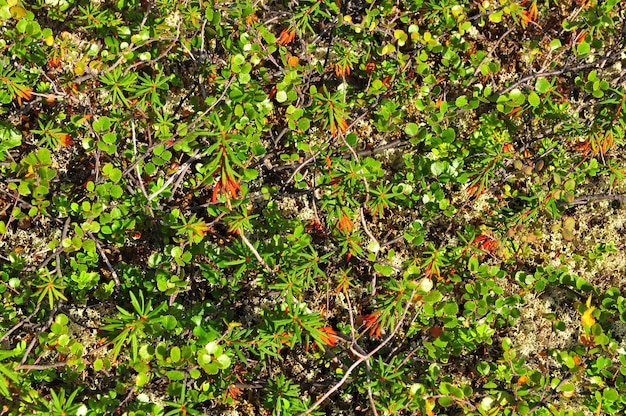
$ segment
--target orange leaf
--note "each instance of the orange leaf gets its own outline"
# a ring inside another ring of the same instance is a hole
[[[251,26],[253,23],[258,21],[259,20],[258,16],[255,15],[257,14],[252,14],[246,17],[246,25]]]
[[[492,237],[484,234],[480,234],[472,240],[472,244],[476,247],[485,252],[493,254],[495,251],[496,246],[497,248],[498,241]]]
[[[67,134],[62,134],[60,137],[60,143],[65,147],[73,145],[74,143],[72,139],[71,135]]]
[[[513,145],[510,143],[505,143],[503,146],[503,152],[508,153],[514,153],[515,150]]]
[[[512,118],[516,118],[520,117],[523,112],[523,108],[519,106],[515,107],[507,114],[507,116]]]
[[[347,131],[348,125],[347,123],[342,117],[335,115],[335,122],[331,123],[331,134],[334,138],[336,136],[338,132],[344,133]]]
[[[324,334],[320,334],[320,339],[327,345],[331,346],[331,347],[336,345],[337,337],[336,331],[331,327],[327,326],[325,326],[318,329]]]
[[[335,64],[334,66],[334,70],[337,77],[343,77],[347,75],[350,75],[351,71],[350,65],[346,64]]]
[[[585,38],[588,33],[587,31],[583,31],[579,34],[576,34],[575,31],[572,35],[572,40],[574,44],[578,44],[584,41]]]
[[[294,56],[290,56],[287,61],[289,66],[293,67],[297,66],[299,61],[298,57]]]
[[[366,315],[362,317],[363,323],[368,330],[369,328],[369,335],[374,337],[379,338],[381,334],[381,329],[380,324],[378,320],[380,313],[375,311],[374,313]]]
[[[227,388],[225,394],[225,398],[229,397],[234,400],[235,400],[242,394],[242,390],[237,387],[237,386],[233,384],[229,384]]]
[[[32,96],[32,88],[23,87],[19,89],[16,92],[18,96],[25,99],[26,100],[30,100]]]
[[[205,236],[205,232],[211,229],[210,228],[203,220],[202,222],[191,224],[189,228],[191,228],[193,232],[203,238]]]
[[[434,326],[430,329],[430,333],[432,337],[436,339],[440,337],[443,332],[443,328],[440,326]]]
[[[581,334],[580,339],[581,343],[588,348],[593,348],[596,344],[596,343],[594,339],[594,335],[590,334]]]
[[[214,203],[217,201],[217,197],[219,193],[221,187],[221,183],[219,180],[215,185],[213,189],[211,201]]]
[[[426,406],[426,412],[427,416],[435,416],[435,414],[433,411],[433,410],[435,407],[436,403],[436,399],[434,398],[431,398],[427,399],[425,404]]]
[[[345,133],[347,131],[348,125],[344,118],[338,118],[339,128],[340,129],[342,133]]]
[[[338,229],[347,233],[351,232],[353,228],[353,223],[349,217],[345,214],[344,213],[338,223]]]
[[[295,34],[296,36],[295,30],[294,30],[290,28],[287,28],[282,30],[277,41],[278,44],[284,46],[290,43],[295,39]]]
[[[478,198],[479,196],[483,194],[485,189],[483,185],[481,184],[479,180],[478,179],[475,183],[467,187],[467,191],[469,196]]]
[[[17,96],[17,101],[20,106],[22,105],[22,99],[26,100],[30,100],[32,96],[32,88],[25,87],[15,85],[16,89],[15,93]]]
[[[534,2],[530,5],[529,9],[522,12],[522,20],[525,27],[528,23],[536,21],[536,19],[538,15],[538,11],[536,2]]]
[[[239,184],[234,178],[230,177],[228,179],[228,186],[229,192],[233,198],[238,198],[238,196],[242,191],[242,190]]]

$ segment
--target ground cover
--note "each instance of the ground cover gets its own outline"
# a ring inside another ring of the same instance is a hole
[[[0,374],[1,414],[256,414],[477,414],[621,414],[626,404],[626,301],[624,297],[624,132],[626,11],[619,1],[306,1],[140,1],[0,0]]]

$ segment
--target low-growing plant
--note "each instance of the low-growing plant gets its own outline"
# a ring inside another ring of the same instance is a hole
[[[112,353],[112,359],[115,360],[123,348],[130,344],[130,355],[132,360],[137,360],[139,352],[139,341],[146,336],[146,332],[157,331],[161,318],[161,312],[166,308],[166,304],[162,303],[157,307],[153,309],[151,300],[145,301],[143,292],[139,291],[139,298],[131,292],[130,294],[131,302],[134,312],[130,312],[119,306],[116,306],[119,312],[118,316],[102,327],[102,330],[111,333]]]
[[[301,0],[269,6],[248,1],[118,1],[112,2],[0,0],[0,274],[0,390],[6,414],[207,414],[231,408],[278,415],[368,412],[374,414],[618,414],[624,410],[624,302],[619,255],[624,181],[625,92],[622,65],[624,7],[617,1],[464,1],[345,2]]]

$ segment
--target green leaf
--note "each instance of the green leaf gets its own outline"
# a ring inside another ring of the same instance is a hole
[[[167,291],[168,287],[168,280],[166,276],[160,275],[158,276],[157,277],[157,289],[162,292],[163,292]]]
[[[436,177],[437,177],[444,173],[448,169],[449,165],[450,164],[446,161],[440,160],[442,161],[437,161],[433,162],[430,166],[430,170],[432,174]]]
[[[179,347],[177,346],[173,346],[170,352],[170,357],[172,362],[176,363],[176,362],[180,361],[181,357],[181,351]]]
[[[144,372],[148,372],[150,370],[150,366],[146,363],[142,361],[137,361],[132,366],[135,371],[140,373]]]
[[[439,397],[438,402],[440,406],[445,407],[453,406],[454,402],[453,398],[446,396],[442,396],[444,397]]]
[[[407,34],[403,30],[399,30],[399,29],[394,31],[394,38],[398,41],[398,45],[400,46],[404,46],[408,38]]]
[[[393,273],[393,269],[391,266],[387,265],[378,264],[374,264],[374,267],[375,271],[383,276],[389,276]]]
[[[581,56],[579,57],[586,56],[590,51],[590,44],[584,41],[581,41],[577,46],[576,50],[578,55]]]
[[[243,55],[239,54],[238,54],[234,56],[233,57],[233,64],[237,65],[241,66],[240,65],[244,64],[245,60],[245,58]]]
[[[6,158],[6,151],[12,148],[20,146],[22,142],[22,135],[19,131],[15,129],[8,123],[4,122],[0,122],[0,162]]]
[[[12,18],[11,8],[6,2],[1,6],[0,7],[0,19],[5,20],[7,20]]]
[[[456,316],[459,310],[458,304],[454,302],[447,302],[444,306],[443,311],[445,315],[452,316]]]
[[[122,177],[122,172],[121,170],[117,168],[113,168],[110,172],[110,179],[114,182],[118,182]]]
[[[150,379],[147,372],[140,372],[136,375],[135,382],[138,387],[144,386]]]
[[[443,297],[443,296],[440,291],[435,290],[423,296],[422,300],[426,303],[435,303],[440,301]]]
[[[170,253],[172,257],[177,258],[178,258],[183,255],[183,250],[181,247],[177,246],[173,246],[171,249]]]
[[[518,88],[514,88],[513,90],[509,92],[509,97],[513,100],[516,105],[520,106],[524,104],[526,98],[522,91]]]
[[[307,118],[302,118],[298,121],[297,125],[298,129],[304,131],[305,131],[309,130],[310,126],[310,120]]]
[[[620,396],[619,394],[615,389],[611,388],[605,388],[602,393],[603,398],[608,401],[613,402],[617,401],[618,400]]]
[[[243,178],[248,181],[257,179],[259,175],[259,174],[258,170],[254,169],[245,169],[244,171]]]
[[[549,91],[552,87],[551,83],[545,78],[541,77],[536,80],[535,86],[535,90],[540,94],[543,94]]]
[[[484,397],[481,401],[479,405],[479,410],[481,410],[481,412],[486,414],[496,403],[496,402],[493,398],[488,396],[489,397]]]
[[[528,98],[529,104],[534,107],[537,107],[540,103],[540,99],[536,92],[532,91],[529,95]]]
[[[110,195],[114,198],[120,198],[122,197],[124,193],[122,188],[121,186],[116,184],[117,185],[112,185],[110,189]]]
[[[502,21],[503,11],[501,10],[498,11],[489,15],[489,20],[494,23],[499,23]]]
[[[147,175],[152,175],[156,172],[157,168],[154,163],[150,162],[146,162],[144,166],[144,170]]]
[[[210,341],[205,347],[206,351],[210,354],[216,355],[221,353],[222,349],[221,348],[217,343],[218,342]]]
[[[478,271],[479,262],[477,257],[471,257],[469,260],[468,264],[468,268],[471,272],[475,272],[474,273]]]
[[[414,136],[418,134],[419,130],[419,126],[415,123],[408,123],[405,127],[404,132],[409,136]]]
[[[447,128],[441,132],[441,136],[444,142],[449,143],[455,142],[454,141],[456,136],[455,131],[453,128]]]
[[[161,317],[161,323],[166,330],[170,331],[175,329],[177,325],[177,320],[174,316],[170,315],[165,315]]]
[[[565,383],[561,385],[560,385],[558,389],[559,392],[573,392],[577,389],[576,388],[573,384],[569,383]]]
[[[103,142],[109,144],[115,144],[117,141],[117,135],[114,133],[107,133],[102,136],[102,138]]]
[[[224,369],[228,368],[229,367],[231,363],[231,359],[225,354],[221,354],[223,355],[218,356],[216,361],[218,365],[219,368]]]
[[[456,98],[455,103],[456,107],[464,107],[466,104],[467,106],[468,101],[466,96],[463,95]]]
[[[451,385],[449,387],[451,395],[458,399],[464,399],[465,397],[463,390],[457,387]]]
[[[283,90],[281,90],[276,93],[276,100],[280,103],[287,101],[288,95],[287,97],[287,93]]]
[[[174,381],[179,381],[184,379],[185,378],[185,374],[183,372],[175,370],[170,370],[166,372],[167,377],[171,380]]]

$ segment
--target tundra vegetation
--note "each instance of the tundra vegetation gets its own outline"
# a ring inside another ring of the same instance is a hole
[[[619,0],[97,0],[0,0],[0,414],[159,415],[215,414],[532,415],[624,414],[626,406],[626,356],[625,241],[626,9]]]

